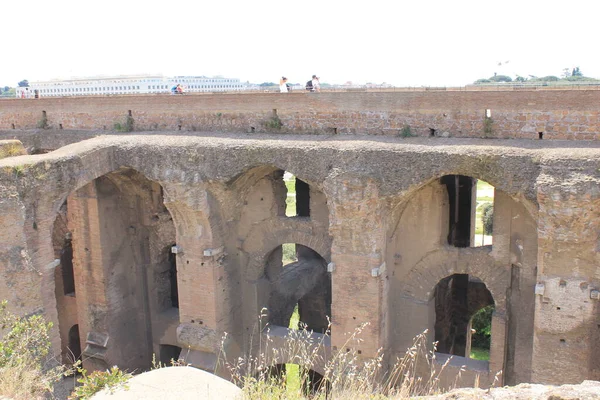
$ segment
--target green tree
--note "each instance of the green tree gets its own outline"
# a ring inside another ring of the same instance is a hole
[[[493,229],[493,214],[494,210],[493,203],[486,203],[482,206],[481,221],[482,219],[483,230],[485,235],[492,235]]]
[[[572,71],[571,76],[584,76],[582,72],[581,72],[579,67],[574,67]]]
[[[276,84],[272,82],[264,82],[258,85],[261,87],[277,86],[276,85]]]
[[[492,315],[495,309],[495,305],[490,305],[481,309],[473,316],[472,321],[472,328],[476,331],[472,337],[472,343],[473,347],[476,347],[488,349],[490,348],[491,340],[491,325]]]
[[[20,81],[18,84],[19,87],[29,87],[29,83],[27,79]]]
[[[508,76],[504,75],[494,75],[494,76],[489,78],[490,81],[495,82],[511,82],[512,80],[512,78]]]

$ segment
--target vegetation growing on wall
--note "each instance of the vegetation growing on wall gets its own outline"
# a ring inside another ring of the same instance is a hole
[[[283,123],[282,122],[277,114],[273,114],[266,122],[265,120],[265,127],[269,130],[279,130],[283,127]]]
[[[492,134],[493,132],[493,126],[494,122],[492,118],[490,117],[484,117],[484,126],[483,130],[485,135],[487,136]]]
[[[115,131],[120,132],[132,132],[134,129],[134,120],[132,116],[131,115],[127,115],[124,123],[119,122],[115,122],[113,127]]]
[[[412,130],[410,126],[409,125],[405,125],[401,130],[399,135],[404,138],[416,136],[412,133]]]
[[[42,116],[38,122],[37,127],[39,129],[48,129],[49,127],[47,116],[47,115],[44,111],[42,115]]]

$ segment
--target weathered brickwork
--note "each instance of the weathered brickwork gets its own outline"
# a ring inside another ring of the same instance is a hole
[[[0,246],[1,295],[21,314],[41,312],[54,323],[53,344],[57,354],[69,346],[73,326],[77,324],[86,366],[94,369],[114,364],[127,368],[148,369],[153,352],[163,359],[177,348],[186,349],[186,362],[226,376],[218,367],[217,355],[233,358],[255,350],[260,337],[271,334],[279,344],[285,342],[286,326],[262,331],[257,316],[272,301],[282,269],[282,244],[292,243],[312,249],[329,268],[320,272],[332,282],[319,300],[331,309],[331,339],[323,353],[325,360],[334,351],[352,347],[369,359],[382,347],[390,363],[407,349],[416,335],[426,330],[432,342],[436,318],[435,285],[453,274],[470,275],[493,296],[492,337],[489,362],[456,357],[441,380],[451,383],[463,363],[462,385],[472,385],[477,375],[481,386],[491,385],[500,370],[504,383],[537,382],[558,384],[600,378],[598,337],[600,274],[598,255],[600,224],[600,147],[593,140],[579,143],[522,140],[440,139],[415,138],[410,141],[362,136],[315,140],[314,136],[283,137],[276,135],[176,136],[170,135],[125,135],[100,137],[67,146],[47,154],[18,156],[0,160],[0,218],[3,224]],[[460,247],[449,244],[451,193],[441,178],[452,174],[483,180],[495,187],[493,245]],[[284,171],[291,172],[309,186],[309,215],[286,217]],[[65,239],[72,240],[75,296],[65,296],[64,267],[58,259]],[[361,342],[347,342],[348,334],[365,323]],[[308,367],[323,372],[323,363]],[[281,355],[281,363],[292,359],[291,355]],[[176,98],[172,102],[200,101]]]
[[[354,135],[359,134],[397,136],[402,134],[403,128],[410,127],[410,135],[420,136],[514,138],[538,139],[540,131],[544,139],[596,140],[600,134],[600,90],[523,90],[518,92],[504,91],[436,91],[329,93],[295,93],[281,94],[269,93],[172,96],[118,96],[108,97],[17,99],[0,100],[0,130],[45,128],[70,130],[127,131],[159,131],[163,130],[229,132],[265,132]]]

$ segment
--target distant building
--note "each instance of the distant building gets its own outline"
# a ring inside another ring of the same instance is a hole
[[[96,95],[141,94],[164,93],[170,93],[172,87],[180,83],[186,92],[225,92],[245,90],[247,84],[237,79],[219,77],[189,76],[164,77],[160,75],[143,75],[141,76],[127,76],[80,78],[65,80],[58,80],[31,82],[28,88],[20,87],[16,88],[16,98],[31,97],[31,93],[38,89],[41,97],[87,96]]]

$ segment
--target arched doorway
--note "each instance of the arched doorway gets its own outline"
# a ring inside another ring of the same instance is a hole
[[[476,277],[466,274],[454,274],[439,281],[434,290],[435,312],[435,338],[438,353],[447,354],[463,357],[471,358],[473,333],[479,339],[478,344],[483,347],[477,348],[480,354],[487,349],[487,355],[484,359],[489,360],[490,339],[485,347],[484,339],[486,330],[487,334],[491,336],[491,313],[479,316],[480,332],[473,332],[472,319],[481,309],[493,310],[494,302],[492,295],[483,282]]]
[[[76,324],[71,327],[68,334],[68,348],[70,356],[71,361],[74,362],[81,359],[81,344],[79,330],[79,325]]]

